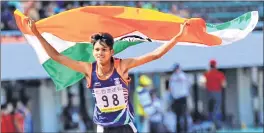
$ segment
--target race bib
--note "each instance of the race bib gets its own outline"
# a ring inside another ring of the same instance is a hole
[[[95,97],[97,102],[97,106],[100,110],[102,112],[114,112],[126,108],[126,106],[123,89],[122,85],[115,85],[117,86],[113,86],[101,88],[95,88],[94,91]]]

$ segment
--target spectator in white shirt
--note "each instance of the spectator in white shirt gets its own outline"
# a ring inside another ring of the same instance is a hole
[[[177,126],[176,124],[177,133],[183,132],[187,132],[187,98],[189,95],[189,90],[190,84],[186,75],[180,68],[180,64],[176,64],[174,68],[174,71],[169,81],[169,88],[173,98],[172,107],[173,112],[175,113],[177,117],[176,116]]]

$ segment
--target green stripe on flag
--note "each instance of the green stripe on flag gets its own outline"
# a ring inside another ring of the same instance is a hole
[[[242,15],[235,19],[231,20],[231,21],[216,25],[214,24],[209,24],[211,23],[206,24],[207,30],[208,33],[213,32],[221,30],[230,29],[237,29],[244,30],[249,24],[252,18],[251,13],[252,12],[247,12],[249,13],[246,13]]]
[[[44,70],[45,69],[55,84],[57,92],[58,91],[64,89],[76,83],[85,77],[84,76],[83,74],[75,71],[57,62],[52,59],[50,59],[43,63]],[[92,54],[93,46],[89,43],[78,43],[72,47],[69,48],[62,52],[62,54],[72,59],[80,61],[89,62],[94,62],[95,60]],[[115,54],[116,54],[124,50],[130,46],[132,46],[140,43],[143,41],[136,41],[132,42],[128,41],[118,41],[114,43],[114,48]]]

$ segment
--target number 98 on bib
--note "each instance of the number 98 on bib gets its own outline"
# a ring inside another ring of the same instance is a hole
[[[123,89],[122,85],[115,85],[117,86],[113,86],[101,88],[95,88],[94,91],[95,97],[97,102],[97,106],[100,110],[102,112],[113,112],[124,109],[126,106]]]

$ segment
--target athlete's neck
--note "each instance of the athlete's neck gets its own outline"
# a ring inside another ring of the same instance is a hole
[[[109,63],[103,64],[98,63],[97,66],[100,71],[104,74],[106,74],[110,72],[112,67],[112,62],[111,61],[107,62]]]

